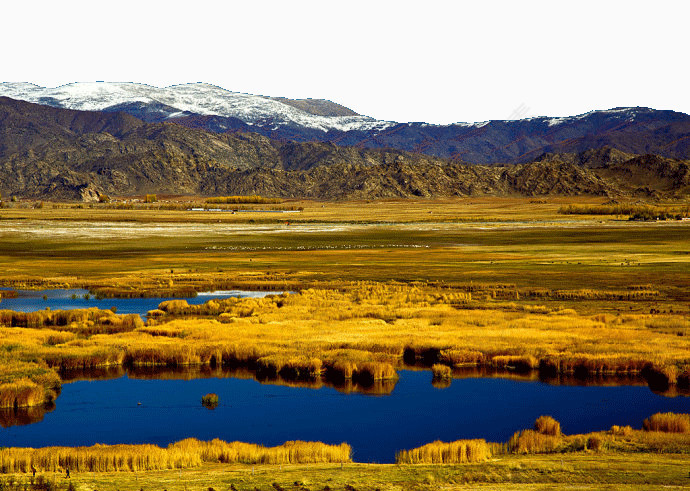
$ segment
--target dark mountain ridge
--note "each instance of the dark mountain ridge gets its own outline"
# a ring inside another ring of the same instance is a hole
[[[598,111],[571,118],[536,118],[514,121],[491,121],[484,124],[468,125],[464,124],[441,126],[418,123],[399,124],[379,131],[361,130],[342,131],[332,130],[325,132],[288,126],[280,127],[251,126],[251,131],[273,138],[283,138],[299,141],[326,141],[341,145],[368,148],[389,148],[480,164],[503,163],[523,163],[533,160],[543,153],[575,153],[606,146],[614,147],[628,153],[652,153],[671,158],[690,159],[690,116],[672,111],[661,111],[645,108],[629,108],[609,111]],[[209,119],[192,116],[174,118],[178,124],[220,132],[231,131],[248,131],[247,125],[237,118],[214,117]]]
[[[338,146],[329,142],[300,142],[272,139],[250,132],[216,133],[171,123],[148,123],[124,113],[92,112],[61,109],[0,97],[0,190],[2,194],[45,199],[97,199],[99,194],[126,195],[149,193],[218,195],[223,194],[258,194],[283,197],[304,197],[324,199],[484,195],[604,195],[685,196],[690,188],[687,162],[659,156],[628,154],[612,148],[597,149],[579,153],[543,154],[533,162],[514,165],[476,165],[404,151]]]

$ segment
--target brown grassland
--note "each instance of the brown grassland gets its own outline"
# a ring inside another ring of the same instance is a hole
[[[171,296],[218,289],[241,289],[295,292],[258,299],[229,299],[192,307],[184,301],[162,303],[145,321],[103,310],[45,311],[29,314],[0,310],[0,407],[37,406],[59,398],[60,384],[79,369],[127,366],[170,366],[242,367],[259,378],[277,378],[298,383],[394,384],[397,369],[408,363],[433,369],[436,384],[442,384],[459,370],[471,366],[511,373],[539,372],[545,378],[571,373],[580,377],[644,375],[655,388],[686,392],[690,387],[690,221],[633,222],[620,215],[602,215],[605,204],[602,198],[491,198],[329,203],[287,200],[280,204],[299,213],[244,213],[183,211],[204,200],[179,201],[160,196],[158,202],[127,210],[101,204],[82,206],[46,203],[41,207],[20,206],[0,209],[0,286],[15,288],[82,287],[101,297]],[[419,489],[478,484],[515,486],[570,482],[598,486],[684,485],[680,469],[688,466],[686,430],[668,434],[669,428],[687,428],[686,416],[656,416],[644,422],[646,431],[622,428],[591,435],[562,436],[556,422],[543,419],[538,428],[523,430],[502,446],[474,441],[430,445],[409,451],[398,466],[340,466],[291,464],[278,472],[262,463],[256,476],[246,464],[221,464],[212,459],[197,461],[199,466],[179,474],[150,470],[142,479],[109,474],[76,481],[86,489],[135,489],[143,488],[192,489],[265,488],[273,483],[285,488],[391,488],[384,483]],[[465,463],[458,467],[428,467],[427,462],[447,461],[446,455]],[[654,203],[656,209],[684,210],[687,202]]]

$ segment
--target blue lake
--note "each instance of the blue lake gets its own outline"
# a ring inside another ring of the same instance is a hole
[[[362,462],[393,462],[397,450],[410,448],[439,439],[447,441],[465,438],[484,438],[490,441],[507,441],[516,430],[530,427],[539,415],[548,414],[560,421],[565,433],[575,433],[609,429],[614,424],[641,427],[643,419],[658,411],[690,412],[690,397],[661,397],[645,386],[584,386],[552,385],[537,381],[522,381],[500,378],[455,378],[449,387],[441,389],[432,386],[430,371],[404,371],[390,394],[377,396],[355,392],[346,394],[331,387],[310,388],[263,384],[251,378],[198,378],[189,380],[145,379],[122,376],[108,380],[76,381],[64,384],[54,410],[47,412],[39,422],[0,429],[0,446],[91,445],[97,443],[155,443],[163,446],[184,438],[236,440],[275,446],[289,440],[317,440],[329,443],[346,442],[353,446],[355,460]],[[219,395],[220,405],[211,411],[201,405],[200,398],[210,391]]]
[[[548,414],[560,421],[566,434],[609,429],[613,424],[641,427],[643,419],[658,411],[690,412],[690,397],[671,398],[655,394],[645,385],[593,386],[553,385],[542,382],[487,377],[454,379],[449,387],[439,389],[432,385],[430,371],[402,371],[396,385],[348,393],[329,386],[299,387],[261,383],[246,374],[243,378],[197,372],[159,373],[125,375],[121,368],[115,374],[86,374],[86,380],[65,383],[54,407],[0,412],[0,446],[92,445],[96,443],[155,443],[163,446],[184,438],[236,440],[273,445],[296,439],[339,443],[344,441],[353,446],[355,460],[362,462],[393,462],[397,451],[418,446],[438,439],[448,441],[463,438],[477,438],[505,442],[517,430],[530,427],[539,415]],[[105,309],[116,307],[118,312],[144,315],[168,298],[103,299],[85,298],[86,290],[18,291],[17,298],[1,299],[0,308],[27,312],[49,308],[53,310],[95,307]],[[224,291],[203,293],[186,300],[191,304],[201,304],[211,299],[244,296],[264,296],[275,292]],[[211,391],[219,395],[220,405],[212,411],[200,404],[201,396]],[[93,379],[103,375],[111,379]]]
[[[118,314],[138,314],[144,317],[149,310],[157,309],[159,304],[164,301],[176,299],[181,297],[151,298],[110,298],[98,299],[90,294],[88,299],[84,297],[90,292],[84,289],[56,289],[35,291],[29,290],[16,290],[17,298],[3,298],[0,302],[0,309],[24,312],[32,312],[46,309],[57,310],[80,309],[95,307],[102,309],[116,308]],[[282,292],[249,291],[230,290],[224,291],[201,292],[194,297],[184,299],[190,304],[202,304],[212,299],[218,299],[234,297],[261,297]],[[1,290],[8,290],[6,287]]]

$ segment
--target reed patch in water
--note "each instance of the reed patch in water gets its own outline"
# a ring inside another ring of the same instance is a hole
[[[358,364],[357,369],[353,376],[354,381],[355,379],[359,384],[370,385],[377,381],[388,380],[393,380],[398,378],[396,370],[388,363],[372,361]]]
[[[561,436],[561,428],[560,423],[550,416],[543,415],[538,418],[535,422],[534,426],[534,430],[541,434],[555,436]]]
[[[550,453],[556,451],[561,441],[560,436],[555,436],[541,433],[535,430],[529,429],[516,432],[508,442],[508,448],[511,453],[521,454],[544,453]]]
[[[396,455],[396,464],[448,464],[485,462],[492,457],[491,447],[484,439],[473,439],[471,440],[460,440],[449,443],[438,441],[424,445],[415,449],[399,451]]]
[[[560,432],[560,424],[549,416],[543,416],[537,419],[533,428],[516,432],[509,441],[506,448],[508,452],[516,454],[529,454],[584,451],[591,450],[599,452],[609,450],[624,452],[690,453],[690,414],[658,413],[643,421],[643,429],[634,429],[629,426],[612,426],[610,430],[583,434],[565,435]]]
[[[260,358],[256,361],[256,374],[261,377],[274,378],[279,376],[287,380],[313,380],[321,377],[322,369],[322,362],[319,358],[300,355],[293,356],[277,354]]]
[[[119,315],[110,310],[103,310],[96,308],[61,310],[44,310],[33,312],[18,312],[7,310],[0,310],[0,325],[11,327],[18,327],[39,329],[47,328],[74,332],[83,335],[102,334],[110,334],[131,331],[144,325],[140,317],[135,314]]]
[[[0,385],[0,408],[13,408],[33,406],[46,402],[46,388],[27,378],[23,378],[12,382]]]
[[[53,400],[60,390],[61,384],[60,378],[57,373],[41,364],[30,362],[4,360],[0,359],[0,408],[20,408],[40,405]]]
[[[208,409],[215,409],[219,403],[219,399],[217,394],[209,393],[201,397],[201,404]]]
[[[690,414],[678,414],[670,412],[666,413],[657,413],[644,420],[643,425],[644,430],[649,431],[676,433],[690,433]]]
[[[322,463],[351,462],[351,447],[345,443],[338,445],[330,445],[319,442],[290,441],[275,447],[267,447],[260,445],[238,442],[225,442],[221,440],[203,441],[191,438],[171,444],[165,448],[147,444],[141,445],[97,445],[86,447],[0,448],[0,473],[30,473],[33,466],[38,472],[59,472],[69,469],[74,472],[96,472],[147,471],[165,469],[177,469],[195,467],[207,462],[225,463],[273,464]]]
[[[447,380],[451,379],[452,375],[452,370],[449,366],[441,364],[435,364],[431,367],[433,379],[438,380]]]

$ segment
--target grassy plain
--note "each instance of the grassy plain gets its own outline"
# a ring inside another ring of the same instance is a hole
[[[586,197],[576,198],[564,197],[541,199],[481,197],[473,198],[407,200],[401,199],[327,202],[304,200],[283,200],[280,206],[271,204],[246,205],[239,207],[242,211],[234,214],[208,211],[187,211],[188,208],[204,207],[205,198],[171,197],[152,204],[138,203],[134,209],[120,209],[114,204],[92,204],[46,203],[39,209],[34,202],[1,209],[0,215],[5,219],[27,219],[150,222],[187,222],[191,220],[195,222],[256,223],[284,222],[351,223],[406,223],[413,222],[533,220],[536,212],[539,219],[563,219],[560,208],[574,203],[585,206],[595,206],[605,202],[606,198]],[[289,211],[299,211],[299,213],[267,214],[262,210]],[[238,207],[229,206],[224,208],[231,210]],[[677,202],[668,206],[678,207]],[[167,209],[169,204],[175,209]]]
[[[141,210],[83,209],[1,209],[0,216],[4,232],[0,238],[0,281],[6,285],[45,281],[76,286],[132,286],[138,288],[161,288],[172,280],[176,286],[250,285],[295,286],[354,280],[383,281],[431,281],[449,284],[504,283],[525,290],[544,288],[554,290],[598,289],[621,290],[650,286],[663,294],[653,301],[673,310],[685,308],[690,297],[690,256],[687,245],[690,234],[689,222],[628,222],[624,216],[564,216],[557,213],[566,198],[541,203],[522,199],[483,199],[444,201],[392,201],[369,203],[331,203],[299,202],[305,211],[288,215]],[[638,312],[650,309],[650,301],[624,306]],[[602,303],[591,310],[619,308],[619,304]],[[588,308],[588,302],[579,302],[580,308]]]
[[[269,491],[292,490],[296,491],[409,490],[460,489],[549,490],[562,489],[600,489],[621,490],[688,489],[690,456],[681,454],[580,452],[567,454],[508,455],[488,462],[456,465],[437,464],[423,465],[371,464],[290,464],[286,465],[208,464],[186,469],[139,472],[72,473],[68,480],[63,472],[40,473],[36,476],[54,484],[60,489],[66,489],[71,482],[77,490],[124,491],[155,490],[182,491],[234,490],[243,491]],[[18,483],[16,488],[8,486],[4,489],[30,489],[31,476],[24,474],[0,475],[0,481]]]

